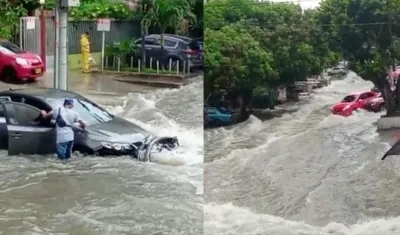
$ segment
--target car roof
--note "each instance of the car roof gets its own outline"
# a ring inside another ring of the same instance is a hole
[[[189,43],[192,39],[189,38],[185,39],[184,38],[186,37],[176,35],[168,34],[164,34],[164,39],[166,39],[178,41],[184,43]],[[146,38],[156,37],[160,37],[160,35],[158,34],[149,34],[151,35],[147,35]]]
[[[169,34],[163,34],[170,37],[177,38],[187,41],[191,41],[196,40],[189,37],[179,35]]]
[[[25,95],[34,96],[43,99],[49,98],[54,99],[77,98],[82,99],[83,97],[82,96],[72,92],[64,90],[52,88],[27,88],[25,89],[14,89],[6,91],[2,91],[1,93],[6,93],[21,94]]]

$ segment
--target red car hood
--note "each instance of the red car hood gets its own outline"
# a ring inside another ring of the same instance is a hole
[[[37,55],[33,53],[29,52],[23,52],[25,53],[15,54],[14,53],[14,57],[17,58],[25,59],[34,63],[42,62],[41,61],[40,56]]]
[[[350,105],[354,103],[350,102],[342,102],[340,103],[339,103],[334,106],[333,106],[332,110],[338,112],[342,111],[347,105]]]

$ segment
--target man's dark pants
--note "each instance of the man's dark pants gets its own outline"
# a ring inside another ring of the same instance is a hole
[[[59,159],[68,159],[70,158],[72,153],[73,143],[75,141],[69,141],[67,142],[57,143],[56,148],[57,155]]]

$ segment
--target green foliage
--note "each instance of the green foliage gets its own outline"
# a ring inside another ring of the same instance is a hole
[[[92,1],[82,2],[80,6],[76,8],[72,8],[69,13],[71,18],[78,19],[94,19],[103,18],[124,19],[128,19],[133,17],[134,15],[133,11],[125,4],[123,3],[106,0],[98,0]]]
[[[206,53],[205,61],[207,82],[205,87],[206,91],[211,91],[214,85],[233,91],[236,87],[264,85],[270,79],[275,79],[277,75],[276,71],[271,66],[274,57],[271,52],[261,47],[260,43],[253,38],[246,30],[241,29],[239,25],[228,25],[217,31],[206,29],[205,34],[206,35],[205,42],[205,55]]]
[[[364,78],[372,81],[376,83],[376,78],[380,77],[379,74],[386,74],[388,68],[393,62],[394,57],[390,56],[390,54],[394,55],[395,53],[392,47],[393,37],[390,32],[395,28],[384,23],[390,21],[392,17],[389,14],[391,10],[397,10],[400,14],[400,6],[396,6],[390,3],[391,1],[370,0],[366,1],[352,0],[341,1],[327,0],[322,3],[319,14],[319,24],[331,25],[327,27],[322,27],[331,37],[331,48],[341,50],[345,58],[351,61],[356,71]]]
[[[338,62],[339,56],[329,48],[329,34],[323,31],[317,24],[317,13],[314,9],[303,12],[299,5],[290,3],[273,3],[265,2],[256,4],[251,0],[214,0],[205,5],[205,55],[206,60],[205,65],[207,69],[206,80],[207,92],[211,91],[212,87],[217,83],[220,87],[235,90],[246,84],[250,84],[258,90],[268,86],[276,87],[285,84],[291,84],[298,80],[305,80],[308,76],[321,73],[323,69]]]
[[[192,0],[157,0],[150,3],[150,8],[144,15],[142,20],[142,24],[146,27],[155,26],[159,28],[162,34],[169,28],[177,29],[185,19],[191,22],[196,22],[196,17],[192,11],[192,7],[194,3]],[[163,45],[163,39],[162,42]]]
[[[330,37],[330,48],[333,50],[340,50],[345,58],[351,62],[353,68],[361,77],[374,83],[381,91],[385,91],[384,96],[386,100],[391,100],[392,92],[387,77],[389,68],[399,60],[400,51],[397,42],[400,35],[400,0],[394,0],[386,1],[378,0],[327,0],[322,3],[318,14],[319,24],[323,26],[322,28]],[[388,113],[400,112],[400,99],[396,107],[387,107]],[[400,85],[396,91],[398,97],[400,97]],[[392,102],[385,102],[387,104]]]
[[[71,8],[70,12],[70,16],[76,19],[92,19],[103,18],[126,19],[134,18],[135,14],[126,4],[109,0],[82,0],[80,6],[76,8]],[[16,0],[12,1],[6,0],[0,0],[0,38],[11,40],[15,39],[17,30],[19,25],[19,18],[28,15],[28,13],[33,13],[34,10],[40,7],[39,0]],[[56,5],[56,0],[46,0],[44,6],[45,9],[54,9]]]
[[[121,58],[126,57],[132,54],[137,52],[137,46],[134,39],[130,40],[128,40],[122,41],[117,43],[117,42],[106,46],[106,56],[114,56],[121,59]]]
[[[3,39],[12,40],[16,33],[16,29],[18,28],[19,22],[19,18],[27,15],[27,10],[24,8],[22,3],[17,1],[0,0],[0,39]]]
[[[194,1],[192,5],[192,10],[191,10],[195,16],[195,21],[192,20],[190,23],[190,27],[194,30],[202,32],[204,28],[204,0],[194,0]]]

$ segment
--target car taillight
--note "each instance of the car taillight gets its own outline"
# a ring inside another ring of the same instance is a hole
[[[189,55],[193,55],[198,53],[198,51],[189,49],[187,49],[183,50],[184,53]]]

